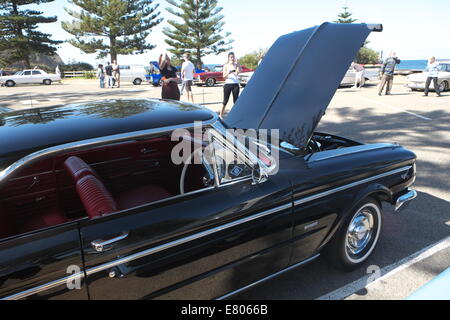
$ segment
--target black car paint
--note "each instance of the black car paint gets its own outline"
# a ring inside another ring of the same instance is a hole
[[[249,284],[311,256],[319,251],[348,211],[353,203],[361,198],[363,193],[378,183],[379,187],[372,192],[382,192],[381,187],[392,188],[403,181],[398,174],[365,184],[279,212],[257,220],[146,256],[142,258],[88,275],[81,290],[68,290],[64,285],[28,298],[65,298],[86,299],[88,288],[91,299],[200,298],[215,298]],[[253,185],[247,180],[209,190],[148,205],[94,220],[83,219],[79,221],[83,252],[85,273],[98,266],[226,223],[247,216],[282,205],[321,191],[413,163],[415,157],[413,153],[395,145],[369,151],[342,155],[342,148],[335,151],[339,156],[323,160],[319,154],[287,157],[285,152],[280,161],[280,172],[261,185]],[[65,246],[65,235],[59,242],[49,237],[43,244],[51,247],[36,261],[35,251],[7,259],[4,255],[3,266],[22,266],[30,271],[36,267],[40,269],[40,273],[25,272],[19,282],[14,272],[3,273],[2,297],[66,276],[67,264],[82,264],[76,236],[72,233],[70,237],[71,246],[67,256],[76,257],[66,261],[52,257],[61,255],[60,245]],[[46,239],[48,233],[63,234],[67,228],[74,229],[74,223],[35,233],[0,243],[2,247],[15,244],[20,241],[37,244],[35,237]],[[110,250],[103,253],[94,252],[90,241],[109,238],[126,231],[130,235]],[[113,270],[115,278],[108,277]],[[58,273],[53,269],[58,266]],[[313,225],[310,229],[304,228]]]
[[[78,223],[74,222],[67,224],[18,236],[13,238],[0,241],[0,298],[9,297],[65,277],[72,275],[77,269],[81,271],[83,267],[83,263],[80,243]],[[88,299],[87,290],[83,281],[80,281],[79,289],[70,291],[68,285],[75,284],[75,282],[68,282],[54,288],[50,288],[30,297],[37,299]]]

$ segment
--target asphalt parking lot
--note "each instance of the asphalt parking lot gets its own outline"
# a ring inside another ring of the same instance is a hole
[[[445,92],[438,99],[432,91],[428,97],[424,97],[422,92],[412,92],[404,86],[404,77],[398,76],[395,80],[391,96],[377,96],[377,82],[371,82],[363,89],[342,88],[338,90],[319,126],[318,131],[339,135],[365,143],[397,142],[418,154],[416,186],[419,196],[410,206],[398,215],[393,215],[393,207],[384,205],[383,228],[381,238],[376,250],[364,267],[354,272],[345,274],[335,270],[321,257],[306,266],[292,270],[234,297],[240,299],[404,299],[425,283],[450,266],[450,92]],[[21,109],[107,99],[128,98],[159,98],[161,89],[150,85],[135,86],[126,83],[120,88],[100,89],[94,80],[71,80],[49,86],[22,86],[11,88],[0,87],[0,109]],[[215,111],[219,110],[222,97],[222,86],[212,88],[194,87],[194,100]]]

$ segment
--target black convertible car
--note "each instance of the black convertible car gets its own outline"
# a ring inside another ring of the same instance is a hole
[[[396,144],[364,144],[315,130],[350,63],[370,32],[382,27],[364,24],[326,24],[283,36],[273,45],[226,120],[220,120],[215,113],[195,105],[163,100],[118,100],[0,113],[0,297],[6,299],[194,299],[225,298],[326,253],[332,263],[343,269],[351,270],[365,262],[376,246],[382,225],[382,201],[395,205],[396,210],[417,195],[409,188],[415,180],[415,154]],[[271,145],[264,145],[259,137],[247,135],[245,129],[268,130]],[[182,141],[195,148],[191,154],[183,154],[183,161],[175,161]],[[229,134],[232,128],[241,130],[243,134]],[[312,80],[320,74],[320,86]],[[252,152],[252,146],[258,146],[258,152]]]

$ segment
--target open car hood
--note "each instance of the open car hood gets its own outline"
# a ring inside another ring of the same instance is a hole
[[[224,122],[231,128],[252,129],[279,129],[280,139],[302,148],[306,147],[315,129],[351,63],[371,31],[382,31],[382,25],[354,24],[341,24],[323,23],[322,25],[281,36],[269,50]]]

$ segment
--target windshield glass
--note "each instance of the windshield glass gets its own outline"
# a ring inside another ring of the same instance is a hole
[[[14,74],[16,75],[21,75],[22,73],[22,71],[19,71]]]

